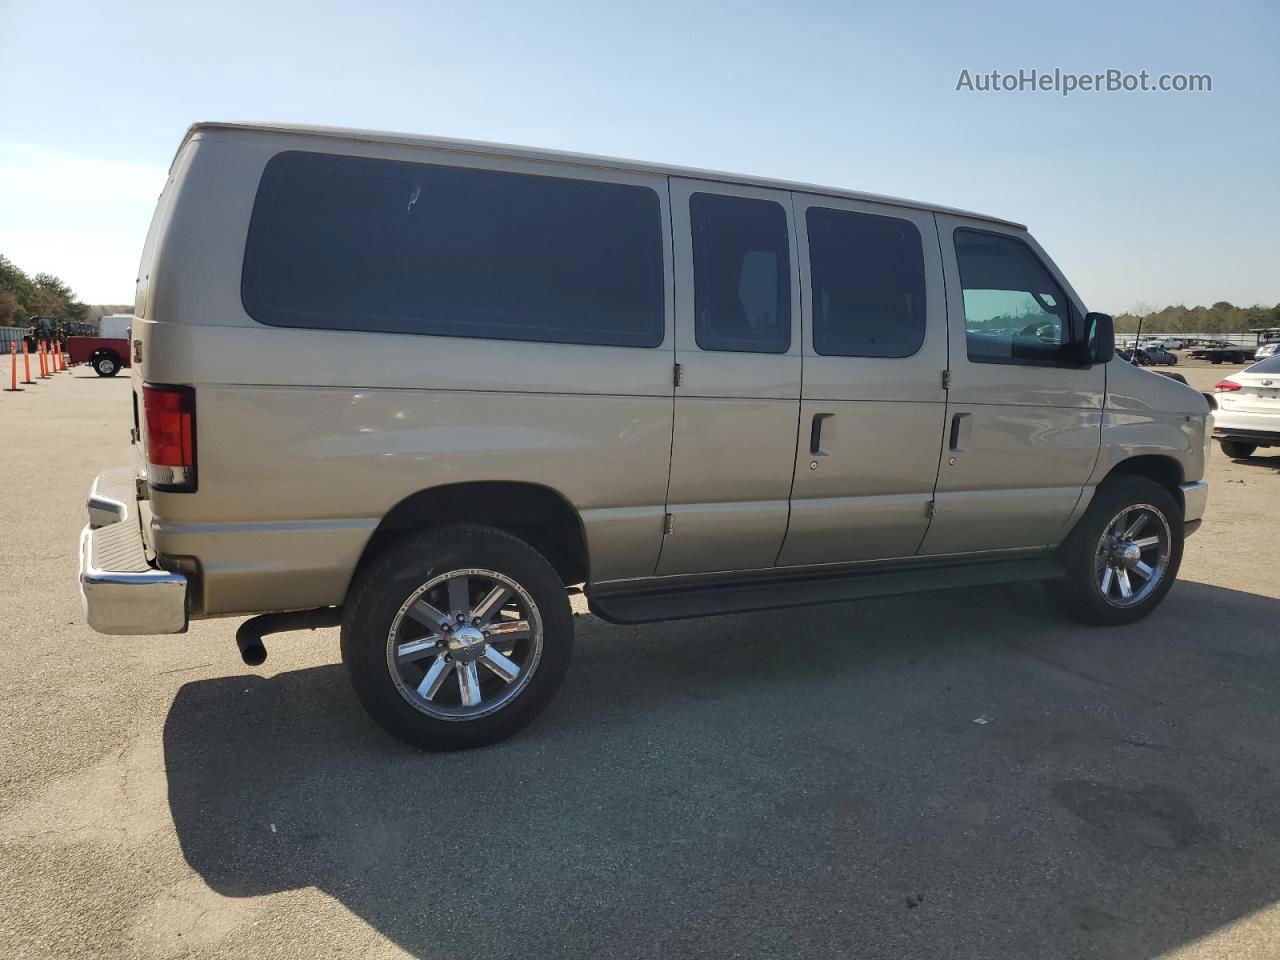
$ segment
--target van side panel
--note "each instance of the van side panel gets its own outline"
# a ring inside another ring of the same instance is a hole
[[[341,604],[356,563],[378,521],[396,504],[417,491],[460,481],[517,481],[548,486],[577,508],[585,530],[592,580],[652,575],[661,540],[672,431],[671,251],[665,178],[497,157],[468,157],[393,145],[315,143],[288,136],[200,135],[161,250],[149,318],[137,324],[147,381],[195,386],[198,489],[194,494],[153,493],[149,540],[160,554],[197,557],[202,571],[203,616]],[[285,149],[312,149],[366,156],[588,178],[651,186],[661,201],[667,335],[658,348],[613,347],[262,326],[247,315],[240,299],[241,269],[249,220],[261,172],[270,156]]]

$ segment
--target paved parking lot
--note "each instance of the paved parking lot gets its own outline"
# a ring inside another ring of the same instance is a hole
[[[83,626],[74,582],[84,494],[99,469],[128,462],[128,382],[76,370],[20,394],[0,394],[0,644],[0,942],[7,957],[975,957],[1272,957],[1280,946],[1280,455],[1233,463],[1214,450],[1209,518],[1188,544],[1181,582],[1158,613],[1131,629],[1088,629],[1059,618],[1034,585],[932,594],[635,628],[580,618],[578,656],[560,695],[537,725],[503,746],[448,756],[421,755],[389,739],[360,712],[337,660],[336,630],[270,637],[267,664],[246,669],[232,641],[236,621],[201,622],[183,637],[105,638]],[[1230,368],[1183,369],[1204,389]]]

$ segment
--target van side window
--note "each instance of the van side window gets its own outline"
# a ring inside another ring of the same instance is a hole
[[[812,292],[813,348],[818,355],[900,358],[915,355],[923,342],[926,328],[924,259],[920,233],[914,224],[903,219],[811,206],[806,214]]]
[[[968,359],[977,362],[1052,365],[1063,361],[1064,348],[1071,338],[1071,308],[1063,291],[1030,248],[1017,238],[977,230],[957,229],[953,235],[963,294]]]
[[[695,340],[703,350],[743,352],[785,353],[791,345],[791,282],[787,220],[783,206],[773,201],[696,192],[689,198],[694,266]]]
[[[655,348],[665,337],[665,307],[662,230],[658,195],[649,187],[426,164],[292,151],[278,154],[268,162],[259,186],[248,235],[242,278],[242,298],[246,311],[259,322],[283,326]]]

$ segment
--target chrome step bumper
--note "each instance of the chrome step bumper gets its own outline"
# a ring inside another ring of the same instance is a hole
[[[1201,480],[1180,485],[1184,503],[1184,521],[1190,522],[1202,519],[1207,506],[1208,494],[1208,482]]]
[[[134,471],[130,468],[120,468],[99,474],[92,487],[87,502],[89,520],[80,537],[80,593],[87,623],[98,633],[117,635],[181,633],[187,631],[186,576],[156,568],[148,561],[138,519]]]

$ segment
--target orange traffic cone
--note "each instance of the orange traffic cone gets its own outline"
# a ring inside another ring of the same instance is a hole
[[[10,343],[11,365],[11,386],[6,388],[6,392],[21,392],[21,388],[18,387],[17,372],[17,343]]]
[[[36,382],[31,377],[29,357],[29,346],[25,338],[22,342],[22,346],[24,369],[24,380],[21,382],[25,385],[34,385]]]

